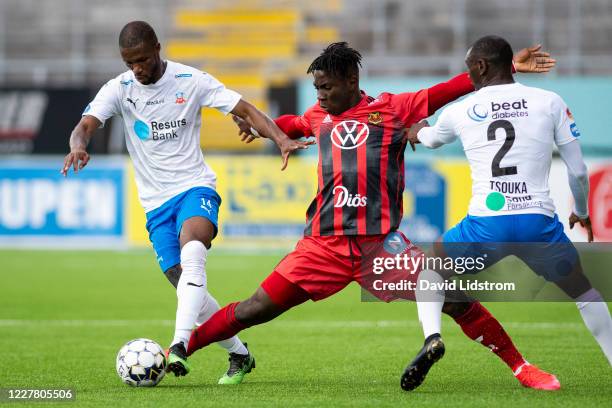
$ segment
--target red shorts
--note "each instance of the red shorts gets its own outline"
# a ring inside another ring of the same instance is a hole
[[[282,259],[274,271],[306,292],[314,302],[324,299],[340,291],[350,283],[355,280],[366,290],[377,298],[386,301],[401,299],[414,300],[414,289],[420,269],[412,263],[406,262],[407,258],[423,257],[423,251],[413,244],[400,232],[392,232],[386,235],[358,236],[330,236],[304,237],[297,244],[295,250]],[[267,292],[274,288],[268,288],[265,281],[262,286]],[[395,262],[399,257],[400,263]]]

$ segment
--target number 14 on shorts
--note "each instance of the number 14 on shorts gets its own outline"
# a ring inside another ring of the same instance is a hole
[[[201,203],[200,207],[205,210],[206,210],[209,215],[210,215],[213,208],[212,204],[210,200],[211,199],[201,198]]]

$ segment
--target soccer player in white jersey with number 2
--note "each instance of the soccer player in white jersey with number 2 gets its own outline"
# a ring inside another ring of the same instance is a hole
[[[550,170],[553,146],[557,146],[561,157],[567,167],[570,188],[575,202],[574,210],[569,219],[570,227],[577,223],[586,228],[589,242],[593,240],[588,211],[588,175],[578,140],[580,135],[570,111],[560,96],[552,92],[514,82],[511,72],[512,50],[508,42],[499,37],[489,36],[477,40],[468,52],[466,60],[471,78],[477,92],[446,108],[432,128],[425,121],[415,125],[408,132],[408,139],[412,144],[421,143],[429,148],[436,148],[460,138],[470,165],[473,184],[471,200],[467,217],[443,235],[441,242],[436,245],[438,255],[456,255],[452,252],[458,248],[469,248],[452,243],[495,243],[500,251],[508,242],[542,243],[535,255],[515,253],[538,274],[557,285],[576,302],[585,324],[597,341],[608,360],[612,365],[612,322],[606,303],[582,272],[578,255],[557,217],[553,203],[549,195],[548,177]],[[424,322],[425,337],[439,335],[441,303],[429,296],[428,301],[418,303],[419,318]],[[571,271],[559,267],[568,259],[573,267]],[[547,389],[558,389],[559,385],[554,378]],[[426,279],[441,280],[441,276],[434,273]]]
[[[225,114],[232,113],[244,119],[258,132],[272,139],[282,152],[284,170],[290,153],[297,149],[305,148],[307,144],[291,140],[265,115],[210,75],[191,67],[159,58],[161,46],[153,29],[147,22],[133,21],[124,26],[119,37],[120,53],[129,70],[106,83],[87,107],[70,137],[70,153],[66,156],[62,174],[66,175],[72,166],[75,173],[84,167],[90,159],[86,149],[93,132],[112,116],[121,116],[125,122],[127,148],[133,162],[139,197],[146,213],[147,230],[161,268],[170,282],[175,286],[178,300],[177,305],[175,335],[168,351],[168,370],[179,376],[189,373],[186,354],[186,346],[194,326],[201,324],[219,309],[217,301],[208,293],[205,268],[208,251],[218,229],[217,217],[221,199],[215,190],[217,177],[204,161],[200,145],[201,107],[214,108]],[[230,366],[226,374],[219,380],[219,384],[239,384],[243,378],[255,365],[255,360],[246,347],[236,336],[218,343],[230,354]]]

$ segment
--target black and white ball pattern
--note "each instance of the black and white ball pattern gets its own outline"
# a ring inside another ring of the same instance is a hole
[[[165,375],[166,359],[164,352],[161,346],[152,340],[143,338],[128,341],[119,351],[116,360],[116,369],[119,376],[123,382],[131,386],[146,387],[151,387],[157,385]]]

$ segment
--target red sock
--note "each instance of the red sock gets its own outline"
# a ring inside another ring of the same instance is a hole
[[[459,324],[464,333],[470,338],[488,348],[499,357],[515,372],[520,366],[526,362],[520,353],[515,347],[511,339],[497,320],[490,313],[487,309],[478,302],[474,302],[470,308],[461,316],[455,319],[456,323]]]
[[[242,330],[248,327],[236,319],[235,314],[235,308],[241,302],[235,302],[223,307],[214,314],[203,324],[193,331],[188,344],[187,353],[189,356],[199,349],[205,347],[210,344],[227,339],[235,335]]]

